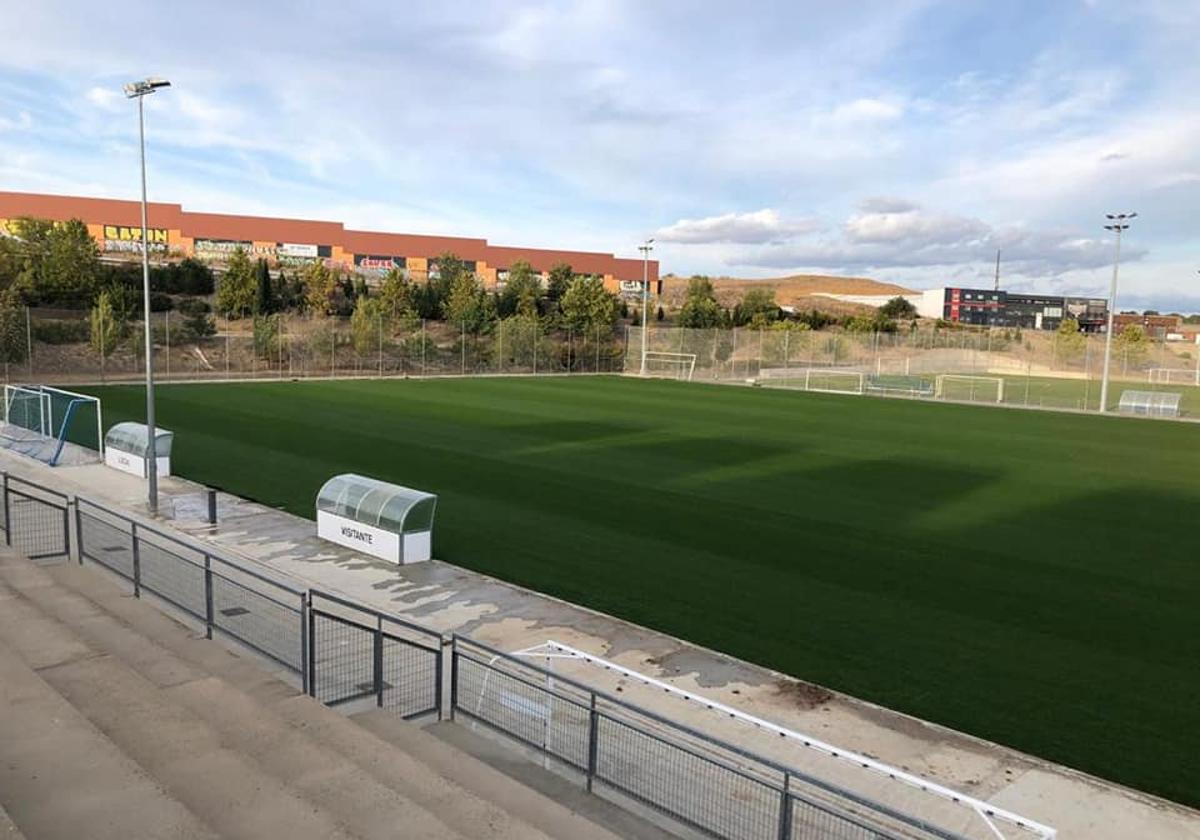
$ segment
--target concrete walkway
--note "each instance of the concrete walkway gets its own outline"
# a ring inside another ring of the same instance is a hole
[[[317,540],[312,522],[222,493],[217,527],[203,524],[201,488],[178,478],[163,481],[162,525],[179,530],[230,554],[262,564],[296,580],[420,622],[439,631],[464,633],[504,650],[521,649],[551,639],[618,661],[625,666],[840,746],[860,752],[1057,828],[1061,838],[1200,840],[1200,813],[1015,751],[844,696],[658,633],[438,561],[398,569]],[[765,733],[654,692],[632,681],[587,665],[557,661],[555,669],[693,727],[795,767],[825,776],[874,798],[922,813],[946,814],[949,806],[917,791],[791,745]],[[0,453],[0,466],[14,473],[145,517],[144,483],[101,466],[52,469],[8,453]],[[969,837],[993,837],[973,813],[950,807],[954,827]]]

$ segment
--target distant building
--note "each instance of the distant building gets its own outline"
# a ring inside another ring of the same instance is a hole
[[[1149,336],[1161,338],[1173,333],[1177,334],[1181,333],[1181,317],[1172,315],[1116,314],[1114,318],[1114,333],[1119,334],[1121,330],[1130,325],[1141,325]]]
[[[152,256],[158,259],[192,257],[220,265],[238,248],[254,259],[263,258],[274,266],[296,268],[318,260],[334,268],[378,278],[395,267],[418,281],[438,277],[437,256],[452,251],[490,287],[503,287],[512,265],[523,260],[544,277],[556,263],[568,263],[577,275],[598,275],[610,291],[629,295],[640,294],[644,270],[654,293],[660,293],[657,261],[618,258],[606,253],[496,246],[484,239],[350,230],[338,222],[187,212],[180,204],[150,203],[148,243]],[[84,221],[106,260],[141,252],[141,207],[139,202],[10,192],[0,192],[0,233],[5,231],[7,222],[24,216],[63,222],[75,218]]]
[[[1107,302],[1103,299],[1086,298],[1011,292],[1003,290],[950,287],[929,289],[922,293],[918,306],[918,313],[923,317],[940,319],[956,323],[993,327],[1013,327],[1025,329],[1057,330],[1065,317],[1075,318],[1084,332],[1104,332],[1107,320]]]

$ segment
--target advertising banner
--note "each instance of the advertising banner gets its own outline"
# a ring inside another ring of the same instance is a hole
[[[103,238],[99,245],[104,251],[125,252],[141,252],[142,230],[140,226],[111,225],[105,224],[103,228]],[[148,246],[151,251],[166,251],[169,243],[168,230],[159,228],[150,228],[147,233]]]
[[[274,255],[274,249],[259,248],[255,249],[252,242],[243,240],[205,239],[196,238],[193,247],[195,255],[200,258],[207,258],[226,259],[240,247],[247,255],[268,256]]]
[[[355,254],[354,259],[354,264],[357,270],[371,272],[386,273],[394,269],[404,270],[406,266],[406,258],[394,256],[364,255]]]
[[[318,246],[316,245],[289,243],[279,243],[278,248],[278,252],[280,256],[316,259],[319,255]]]

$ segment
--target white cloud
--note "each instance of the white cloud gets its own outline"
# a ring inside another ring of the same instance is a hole
[[[853,101],[837,106],[829,116],[834,122],[845,123],[865,123],[881,121],[889,121],[899,119],[904,113],[903,107],[896,103],[873,98],[860,98]]]
[[[661,241],[688,244],[735,243],[763,243],[783,241],[818,229],[818,224],[812,219],[785,221],[776,210],[768,208],[748,213],[733,213],[698,219],[682,219],[671,225],[658,230],[654,235]]]

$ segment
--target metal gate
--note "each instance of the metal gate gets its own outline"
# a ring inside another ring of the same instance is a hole
[[[3,526],[6,544],[31,559],[68,556],[70,552],[69,513],[69,501],[67,495],[27,480],[4,473],[3,478]]]

